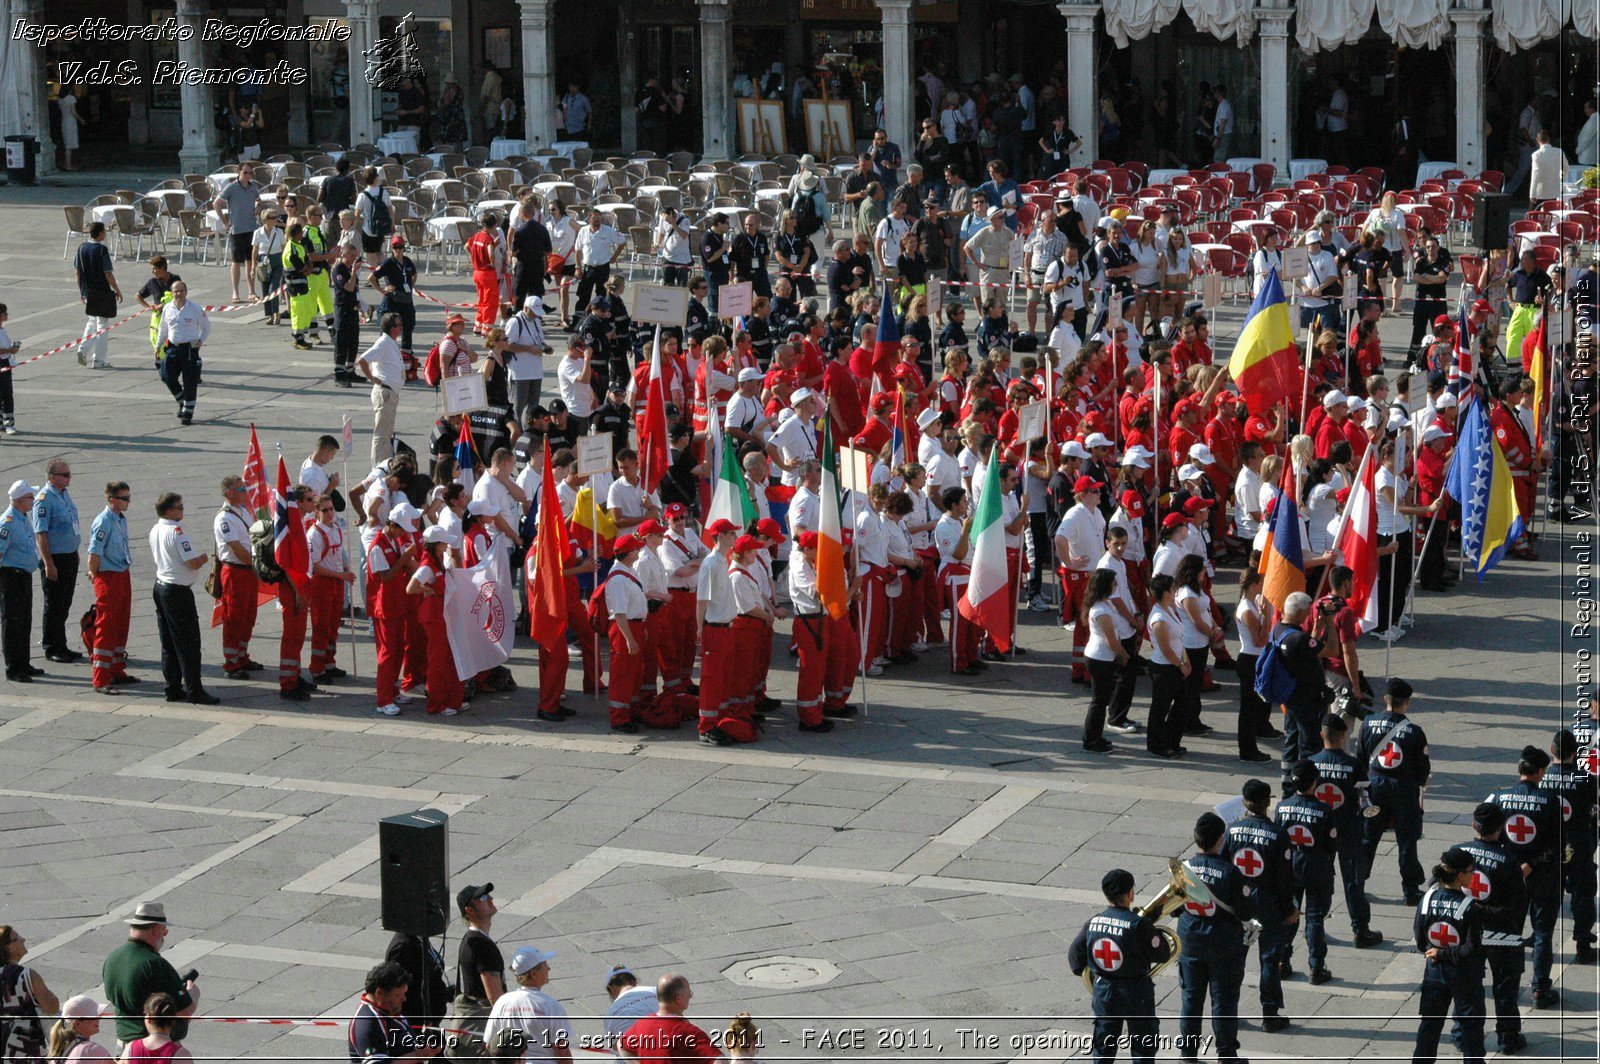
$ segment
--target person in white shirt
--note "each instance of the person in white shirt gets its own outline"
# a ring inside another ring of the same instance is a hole
[[[253,518],[247,506],[248,493],[242,477],[231,474],[220,483],[224,505],[214,517],[213,528],[216,554],[221,564],[218,574],[221,592],[218,598],[221,607],[224,675],[242,680],[250,672],[261,671],[264,667],[249,658],[249,644],[257,619],[259,597],[249,533]]]
[[[1114,569],[1098,568],[1091,573],[1086,585],[1083,607],[1074,625],[1087,631],[1085,654],[1091,678],[1091,695],[1083,727],[1083,749],[1092,753],[1110,753],[1114,746],[1104,738],[1103,731],[1109,709],[1115,701],[1124,697],[1131,703],[1137,673],[1132,666],[1133,658],[1124,646],[1121,633],[1125,627],[1130,634],[1135,630],[1123,621],[1113,599],[1117,578]]]
[[[1233,516],[1235,535],[1248,543],[1254,539],[1263,517],[1260,506],[1262,483],[1260,472],[1263,459],[1261,445],[1250,440],[1240,445],[1239,455],[1241,467],[1234,484],[1233,495],[1234,499]]]
[[[513,475],[515,464],[514,452],[502,446],[493,453],[489,468],[473,485],[472,498],[474,502],[486,502],[493,512],[488,515],[503,533],[507,534],[515,545],[521,546],[520,530],[523,516],[530,504],[530,499],[517,484]]]
[[[203,577],[203,571],[210,561],[209,555],[197,551],[183,525],[184,505],[182,496],[168,491],[156,501],[157,521],[149,534],[149,543],[156,569],[153,591],[162,653],[162,668],[168,700],[205,705],[217,704],[220,700],[204,689],[201,676],[201,638],[193,588]]]
[[[1112,589],[1105,601],[1112,611],[1112,634],[1128,657],[1122,664],[1128,675],[1118,674],[1112,696],[1105,712],[1106,725],[1126,734],[1139,733],[1141,726],[1129,716],[1139,671],[1136,661],[1138,654],[1142,621],[1133,592],[1131,576],[1136,566],[1127,556],[1132,540],[1126,528],[1108,525],[1105,538],[1105,549],[1095,564],[1094,573],[1108,569],[1113,575]],[[1090,624],[1088,638],[1092,642],[1096,637],[1095,625]],[[1086,645],[1085,654],[1087,663],[1094,660]],[[1090,664],[1091,688],[1094,680],[1094,667]],[[1091,586],[1096,577],[1091,574]]]
[[[370,448],[371,458],[375,465],[393,455],[393,440],[400,390],[403,386],[405,373],[403,354],[399,345],[403,324],[400,314],[392,311],[381,318],[380,335],[368,350],[356,359],[355,369],[372,384],[371,399],[374,421]]]
[[[510,1043],[523,1051],[520,1060],[526,1064],[571,1064],[574,1035],[566,1007],[543,990],[550,978],[549,961],[557,955],[553,952],[526,945],[514,953],[509,966],[519,988],[502,994],[495,1002],[485,1023],[484,1042],[494,1048],[503,1032],[509,1032]]]
[[[787,418],[771,433],[767,443],[768,455],[779,468],[781,482],[787,486],[797,486],[800,482],[799,466],[803,463],[818,457],[818,444],[815,422],[822,408],[821,398],[807,388],[799,388],[790,396],[794,416]]]
[[[663,284],[686,288],[692,263],[690,244],[691,227],[688,218],[680,209],[661,211],[653,234],[663,271]]]
[[[557,368],[558,390],[567,410],[569,418],[575,422],[575,429],[579,435],[587,433],[587,421],[593,414],[597,404],[591,383],[593,352],[578,333],[569,337],[567,350]]]
[[[798,481],[795,493],[790,502],[788,513],[788,521],[791,533],[796,535],[803,530],[817,531],[820,518],[820,498],[819,493],[821,464],[815,460],[805,460],[796,464],[795,470]]]
[[[639,481],[639,466],[637,453],[628,447],[617,452],[615,460],[618,476],[609,487],[606,502],[611,518],[620,532],[632,531],[635,527],[650,519],[660,520],[662,516],[661,505],[657,494],[644,490]]]
[[[1341,280],[1334,255],[1323,247],[1323,236],[1314,228],[1304,235],[1304,243],[1308,250],[1308,271],[1299,281],[1300,328],[1302,332],[1314,324],[1317,333],[1336,324],[1337,308],[1333,294],[1341,289]]]
[[[202,307],[187,300],[187,284],[179,279],[173,282],[171,289],[172,300],[162,308],[156,341],[157,350],[161,353],[160,376],[178,404],[177,418],[182,425],[191,425],[202,368],[201,348],[209,336],[210,318]]]
[[[605,293],[605,286],[610,276],[610,267],[626,243],[626,238],[610,225],[604,212],[593,210],[588,215],[588,224],[576,232],[573,250],[579,279],[576,295],[576,304],[580,309],[588,307],[592,296]]]
[[[906,199],[896,198],[890,208],[890,213],[879,222],[874,233],[873,247],[879,275],[883,277],[899,277],[898,262],[902,240],[911,231],[911,222],[906,218],[908,207]]]
[[[1551,143],[1549,131],[1541,128],[1536,137],[1537,147],[1531,155],[1530,206],[1537,207],[1542,200],[1560,198],[1568,164],[1564,152]]]
[[[706,533],[713,537],[713,550],[700,564],[696,592],[696,634],[701,653],[701,678],[699,698],[699,732],[702,743],[718,746],[754,741],[758,735],[753,721],[727,712],[732,694],[729,682],[736,670],[731,625],[738,613],[729,572],[729,558],[738,535],[738,526],[720,517],[707,526]]]
[[[1213,162],[1226,162],[1231,152],[1235,125],[1233,105],[1227,98],[1227,91],[1225,85],[1219,84],[1214,88],[1216,100],[1216,109],[1213,122]]]
[[[607,693],[611,731],[633,735],[640,730],[636,704],[645,661],[645,628],[649,611],[648,601],[643,582],[633,565],[647,547],[639,537],[630,533],[618,537],[613,546],[615,561],[604,583],[604,600],[609,615],[610,671]]]
[[[1237,731],[1240,760],[1248,762],[1268,762],[1273,757],[1259,749],[1257,739],[1278,739],[1282,734],[1271,724],[1271,707],[1254,691],[1254,675],[1259,656],[1266,647],[1271,634],[1273,608],[1263,594],[1263,577],[1257,569],[1247,566],[1240,577],[1240,597],[1235,613],[1240,645],[1235,661],[1240,684],[1240,696]]]
[[[1277,270],[1281,284],[1283,271],[1283,258],[1278,246],[1278,232],[1276,228],[1263,228],[1258,230],[1258,250],[1251,256],[1251,268],[1253,277],[1252,298],[1259,295],[1266,282],[1269,270]]]
[[[627,1059],[616,1048],[616,1043],[635,1021],[642,1017],[655,1015],[659,1006],[655,987],[640,987],[634,973],[627,966],[619,964],[611,968],[606,986],[610,1002],[603,1020],[607,1043],[614,1051],[618,1064],[627,1064]]]
[[[1093,561],[1103,552],[1105,541],[1105,519],[1099,508],[1104,483],[1084,474],[1078,477],[1073,487],[1075,503],[1062,518],[1054,537],[1056,555],[1060,563],[1064,580],[1061,625],[1074,628],[1071,682],[1087,684],[1090,678],[1083,654],[1088,636],[1088,626],[1079,623]]]
[[[506,377],[509,387],[513,413],[519,425],[527,426],[531,421],[531,409],[540,402],[544,372],[543,357],[554,352],[545,337],[542,318],[547,311],[540,296],[531,294],[524,300],[522,308],[505,323]]]
[[[1585,101],[1583,108],[1586,118],[1578,134],[1575,151],[1575,163],[1588,169],[1600,165],[1600,112],[1597,108],[1595,99],[1591,97]]]
[[[724,415],[724,429],[729,437],[742,443],[764,444],[772,419],[767,416],[759,398],[764,374],[758,368],[748,367],[739,371],[737,378],[737,392],[730,399]]]

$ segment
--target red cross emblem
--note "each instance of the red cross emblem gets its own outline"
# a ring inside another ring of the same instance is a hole
[[[1474,870],[1465,888],[1467,893],[1480,902],[1489,897],[1491,890],[1491,881],[1481,870]]]
[[[1431,925],[1427,933],[1428,941],[1436,947],[1443,949],[1448,949],[1460,943],[1460,937],[1455,928],[1448,922],[1440,921]]]
[[[1093,949],[1093,958],[1104,972],[1114,972],[1120,969],[1123,962],[1123,953],[1113,940],[1106,938],[1100,938]]]
[[[1392,769],[1400,765],[1403,760],[1403,753],[1400,747],[1391,740],[1383,745],[1377,755],[1377,759],[1382,766],[1387,769]]]
[[[1588,747],[1580,751],[1579,762],[1590,776],[1600,775],[1600,747]]]
[[[1250,878],[1258,878],[1264,870],[1264,862],[1259,854],[1253,848],[1244,848],[1234,855],[1233,862],[1238,869],[1246,876]]]
[[[1311,847],[1315,841],[1313,832],[1305,825],[1296,823],[1290,826],[1288,833],[1290,840],[1296,845],[1302,847]]]
[[[1505,828],[1506,833],[1516,844],[1521,845],[1531,842],[1536,836],[1537,828],[1533,820],[1528,816],[1519,813],[1512,816],[1507,820]]]
[[[1342,789],[1332,782],[1325,782],[1319,786],[1315,792],[1316,797],[1331,808],[1337,810],[1345,803]]]
[[[1559,798],[1562,811],[1562,818],[1564,822],[1570,820],[1572,808],[1565,796]]]
[[[1210,918],[1215,914],[1216,906],[1214,902],[1208,901],[1203,903],[1190,899],[1185,902],[1185,908],[1189,913],[1201,917]]]

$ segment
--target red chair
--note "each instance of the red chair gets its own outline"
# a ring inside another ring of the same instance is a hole
[[[1511,223],[1510,230],[1512,235],[1542,231],[1547,227],[1531,218],[1524,218]]]
[[[1448,190],[1444,182],[1438,181],[1428,181],[1418,185],[1416,191],[1420,193],[1434,194],[1443,193]]]
[[[1263,197],[1263,203],[1272,205],[1285,203],[1290,201],[1292,194],[1290,190],[1276,189],[1266,193]]]
[[[1556,231],[1564,242],[1577,243],[1589,239],[1582,224],[1576,220],[1568,219],[1558,223]]]
[[[1210,178],[1211,174],[1209,170],[1205,169],[1191,169],[1186,173],[1191,177],[1202,183]]]
[[[1147,163],[1138,161],[1131,161],[1122,163],[1122,168],[1130,171],[1136,175],[1140,180],[1141,186],[1148,181],[1149,167]]]
[[[1260,192],[1271,188],[1275,179],[1276,169],[1274,163],[1256,163],[1250,168],[1254,179],[1254,187]]]
[[[1314,182],[1308,179],[1300,179],[1292,182],[1289,189],[1294,192],[1308,192],[1316,190],[1319,186]]]
[[[1285,207],[1272,210],[1269,215],[1272,222],[1280,229],[1286,231],[1292,231],[1298,228],[1300,220],[1298,215],[1291,205]]]
[[[1303,230],[1311,227],[1317,212],[1320,208],[1305,199],[1289,203],[1288,208],[1295,214],[1298,224],[1296,229]]]
[[[1232,180],[1236,194],[1242,197],[1246,195],[1257,195],[1262,191],[1255,186],[1253,174],[1247,171],[1230,170],[1227,176]]]
[[[1308,174],[1305,180],[1309,181],[1319,188],[1324,188],[1329,187],[1332,183],[1332,179],[1330,175],[1326,173]]]
[[[1532,249],[1536,263],[1540,268],[1547,269],[1558,261],[1561,253],[1559,243],[1541,243]]]
[[[1581,235],[1580,239],[1587,241],[1593,241],[1600,237],[1600,217],[1590,213],[1570,215],[1561,224],[1578,226]]]
[[[1484,190],[1486,186],[1481,181],[1469,180],[1465,180],[1458,184],[1453,194],[1462,194],[1470,197]]]
[[[1231,222],[1227,221],[1214,220],[1203,223],[1201,228],[1209,236],[1212,243],[1223,243],[1225,238],[1232,232]]]
[[[1145,221],[1154,222],[1158,221],[1162,212],[1161,206],[1157,204],[1152,203],[1144,205],[1141,209],[1141,216]]]
[[[1230,201],[1239,196],[1240,191],[1231,178],[1223,176],[1214,176],[1207,181],[1207,187],[1211,189],[1225,201]]]
[[[1030,233],[1039,212],[1038,206],[1031,202],[1024,202],[1017,207],[1016,216],[1019,233],[1026,235]]]
[[[1249,208],[1239,207],[1229,208],[1227,220],[1230,222],[1255,220],[1259,218],[1258,212]]]
[[[1172,197],[1187,208],[1190,218],[1202,212],[1207,198],[1203,190],[1185,187],[1176,189]]]
[[[1106,171],[1105,176],[1110,180],[1113,193],[1117,195],[1131,195],[1138,189],[1138,179],[1133,173],[1125,169],[1113,168]]]
[[[1440,178],[1446,182],[1464,179],[1466,175],[1464,172],[1458,169],[1451,169],[1441,173]]]
[[[1171,183],[1174,188],[1190,188],[1197,184],[1199,180],[1193,176],[1185,174],[1173,178]]]
[[[1252,255],[1256,248],[1256,241],[1250,233],[1235,232],[1227,233],[1220,242],[1228,246],[1247,260]]]
[[[1502,171],[1486,170],[1480,173],[1478,180],[1496,192],[1502,191],[1504,187],[1505,177]]]
[[[1214,162],[1205,168],[1208,173],[1213,175],[1224,174],[1228,174],[1232,172],[1230,165],[1224,162]]]
[[[1535,209],[1541,211],[1551,211],[1567,209],[1567,201],[1560,199],[1546,199],[1539,204]]]
[[[1480,256],[1464,254],[1457,257],[1457,262],[1462,272],[1464,283],[1477,290],[1485,265],[1485,260]]]
[[[1532,237],[1534,249],[1549,248],[1559,251],[1564,242],[1558,233],[1546,233]]]
[[[1342,216],[1348,212],[1352,204],[1353,196],[1351,192],[1334,186],[1323,192],[1322,196],[1326,209],[1330,210]]]
[[[1355,201],[1361,198],[1361,185],[1354,181],[1346,180],[1332,182],[1331,189],[1343,195],[1349,201]]]
[[[1386,173],[1382,168],[1369,166],[1360,169],[1355,173],[1366,178],[1371,182],[1375,192],[1386,187]]]
[[[1446,212],[1435,206],[1419,206],[1410,213],[1410,217],[1416,219],[1417,226],[1426,226],[1430,232],[1436,235],[1442,233],[1448,217]]]
[[[1113,161],[1105,159],[1096,159],[1091,164],[1091,170],[1103,172],[1116,168],[1117,164]]]
[[[1092,197],[1103,206],[1110,200],[1112,193],[1112,182],[1103,174],[1091,173],[1083,180],[1091,190]]]
[[[1536,210],[1527,212],[1526,220],[1537,223],[1537,227],[1542,230],[1553,230],[1555,218],[1548,210]]]
[[[1336,227],[1336,232],[1343,236],[1350,245],[1354,246],[1359,244],[1361,225],[1345,225]]]

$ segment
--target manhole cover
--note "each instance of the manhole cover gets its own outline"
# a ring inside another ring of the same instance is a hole
[[[776,956],[737,963],[724,971],[724,976],[734,983],[745,986],[774,989],[796,989],[824,985],[838,977],[842,972],[834,964],[822,959]]]

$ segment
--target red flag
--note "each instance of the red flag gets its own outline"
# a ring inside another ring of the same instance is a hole
[[[297,504],[292,501],[291,493],[294,489],[283,460],[280,455],[277,470],[277,489],[273,498],[274,514],[274,559],[302,595],[309,593],[310,568],[309,551],[302,516]]]
[[[542,452],[542,473],[535,549],[526,572],[530,633],[535,643],[548,644],[555,640],[565,640],[568,616],[565,581],[562,571],[571,554],[567,524],[563,516],[552,466],[549,446],[547,441]]]
[[[1377,533],[1377,499],[1375,487],[1376,447],[1368,447],[1345,505],[1341,529],[1336,539],[1336,545],[1345,563],[1354,573],[1352,594],[1348,597],[1350,607],[1360,620],[1362,633],[1376,629],[1378,622],[1378,603],[1377,584],[1379,572]]]
[[[638,450],[641,484],[646,492],[657,492],[670,461],[665,408],[665,384],[662,365],[660,329],[657,325],[643,418],[639,426],[639,446]]]
[[[273,496],[266,479],[264,462],[253,422],[250,428],[250,441],[243,473],[243,477],[247,491],[247,506],[258,517],[264,516],[273,505]]]

